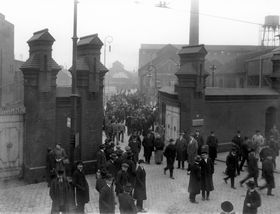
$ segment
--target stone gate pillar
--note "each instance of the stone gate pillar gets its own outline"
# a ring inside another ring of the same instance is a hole
[[[80,143],[78,147],[80,151],[81,160],[82,160],[89,166],[86,169],[88,173],[95,169],[93,168],[96,158],[96,153],[98,149],[98,145],[102,144],[102,128],[104,115],[103,106],[103,81],[105,73],[108,71],[102,64],[100,61],[100,50],[103,44],[99,38],[97,34],[89,35],[90,36],[81,37],[77,45],[77,86],[80,97],[81,103],[81,124]]]
[[[24,156],[23,163],[24,179],[29,182],[35,182],[43,180],[45,176],[46,156],[47,147],[55,147],[55,126],[56,104],[56,75],[61,68],[52,58],[52,46],[55,40],[48,31],[48,28],[34,33],[32,37],[27,42],[30,48],[29,52],[30,54],[28,60],[19,68],[22,70],[24,78],[24,105],[26,109],[25,120],[25,135],[23,152]]]
[[[204,65],[205,57],[207,52],[203,45],[195,45],[191,46],[186,46],[182,48],[179,52],[180,60],[180,69],[175,73],[178,79],[178,83],[175,87],[175,91],[178,93],[178,97],[180,104],[180,127],[181,131],[184,131],[197,128],[202,129],[204,124],[205,92],[205,80],[208,74],[205,70]]]

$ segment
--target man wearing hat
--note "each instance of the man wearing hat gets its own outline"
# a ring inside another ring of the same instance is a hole
[[[178,139],[177,139],[175,144],[176,148],[176,155],[178,163],[178,169],[180,169],[182,167],[183,170],[185,166],[185,161],[187,158],[187,147],[188,145],[186,139],[183,137],[184,133],[180,133],[180,135]]]
[[[201,148],[204,144],[204,140],[201,134],[200,135],[200,131],[197,129],[195,132],[194,139],[197,141],[198,145],[198,155],[202,154],[201,153]]]
[[[266,157],[266,158],[263,162],[263,167],[262,165],[263,172],[263,176],[266,182],[266,184],[260,187],[260,190],[266,188],[267,188],[267,195],[270,196],[275,196],[272,193],[272,189],[275,188],[274,172],[273,167],[273,157],[270,155]]]
[[[117,155],[114,153],[113,153],[110,155],[110,159],[106,162],[106,170],[115,178],[116,178],[117,172],[117,168],[115,164],[115,160],[117,159]]]
[[[150,132],[148,132],[146,136],[144,136],[142,143],[142,144],[144,148],[144,154],[145,160],[147,164],[150,164],[150,160],[152,153],[154,149],[154,135]]]
[[[262,206],[261,205],[261,198],[258,192],[256,191],[255,186],[255,182],[253,181],[249,181],[246,183],[248,188],[244,202],[243,209],[243,214],[256,214],[257,212],[258,207]]]
[[[164,152],[164,156],[166,157],[167,161],[167,165],[164,169],[164,174],[166,174],[166,170],[168,170],[169,168],[170,174],[170,178],[173,179],[174,179],[173,174],[174,164],[176,156],[176,148],[174,142],[174,141],[175,140],[171,139],[169,140],[169,144],[166,148]]]
[[[236,153],[236,149],[233,148],[229,154],[226,159],[226,173],[227,177],[225,178],[224,179],[225,183],[227,183],[227,181],[230,177],[231,183],[231,187],[232,189],[236,189],[234,182],[234,180],[237,174],[239,174],[239,168],[238,161],[238,157]]]
[[[140,150],[141,150],[141,140],[138,134],[136,133],[138,132],[134,132],[132,136],[130,136],[128,145],[130,147],[133,154],[133,158],[136,164],[138,162]]]
[[[189,195],[189,199],[191,203],[198,203],[195,199],[196,195],[199,194],[200,194],[201,186],[201,173],[200,164],[201,160],[200,156],[196,156],[194,159],[194,163],[189,167],[190,172],[190,176],[188,189]]]
[[[73,174],[72,178],[72,182],[76,190],[76,194],[75,194],[77,205],[77,209],[76,209],[78,213],[84,213],[84,209],[85,203],[88,203],[89,201],[89,186],[84,174],[83,170],[83,166],[84,166],[82,161],[78,161],[77,164],[77,168]]]
[[[211,159],[211,158],[208,157],[208,155],[207,151],[202,151],[201,158],[202,156],[202,160],[200,161],[201,173],[201,182],[202,198],[203,202],[205,199],[208,200],[209,200],[210,192],[214,190],[213,181],[214,165]],[[205,192],[206,193],[206,199],[205,197]]]
[[[99,197],[99,208],[100,214],[116,213],[115,212],[115,198],[113,190],[113,184],[112,186],[113,181],[113,177],[112,175],[108,173],[105,177],[106,185],[101,189]]]
[[[145,170],[143,166],[144,160],[140,159],[138,162],[138,166],[136,172],[136,180],[135,184],[133,197],[136,201],[136,204],[138,212],[146,212],[143,207],[143,200],[145,200],[147,199],[146,190],[146,174]]]
[[[116,189],[115,189],[117,196],[118,194],[123,192],[123,187],[128,183],[129,179],[129,175],[127,171],[129,167],[130,166],[126,163],[123,163],[121,169],[117,174],[116,179]]]
[[[225,201],[221,203],[221,207],[222,211],[220,214],[235,214],[234,210],[233,205],[230,201]]]
[[[209,156],[215,165],[215,160],[217,156],[218,143],[218,139],[217,138],[215,135],[214,131],[211,131],[210,133],[210,137],[209,135],[206,142],[206,146],[207,144],[209,148]]]
[[[97,178],[96,183],[96,187],[95,185],[96,190],[100,193],[101,189],[103,188],[106,183],[105,178],[107,174],[108,173],[106,169],[102,169],[100,172],[100,176],[101,177]]]
[[[49,194],[52,200],[52,204],[51,213],[58,213],[60,212],[65,213],[69,211],[70,204],[71,200],[70,199],[71,195],[71,191],[70,186],[67,180],[64,176],[64,171],[60,170],[58,170],[58,173],[57,178],[52,180]]]
[[[192,135],[191,133],[189,136],[190,140],[188,144],[187,150],[188,156],[188,175],[190,171],[190,167],[193,163],[194,165],[194,160],[198,153],[198,144],[197,142]]]
[[[124,187],[124,192],[119,194],[118,196],[119,200],[119,206],[120,214],[137,214],[137,209],[135,205],[134,201],[130,193],[131,193],[132,189],[132,185],[129,183],[127,183]]]
[[[106,164],[106,158],[104,150],[105,149],[105,145],[104,144],[100,144],[102,145],[99,145],[99,151],[97,153],[97,170],[101,170],[101,169],[105,168]]]

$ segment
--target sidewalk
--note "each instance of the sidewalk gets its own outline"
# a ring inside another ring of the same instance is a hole
[[[229,152],[221,152],[223,153],[218,153],[216,160],[222,162],[226,162],[226,158]],[[276,159],[276,169],[274,171],[275,173],[280,174],[280,159],[278,156]],[[262,167],[261,164],[261,163],[259,160],[258,164],[260,171]],[[246,168],[247,166],[246,161],[244,165]]]

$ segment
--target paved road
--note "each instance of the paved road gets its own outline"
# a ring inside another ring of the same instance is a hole
[[[175,180],[169,179],[168,175],[163,175],[163,169],[164,165],[155,165],[152,161],[151,165],[145,165],[147,176],[147,194],[148,200],[144,202],[144,206],[149,212],[147,213],[166,213],[170,214],[193,213],[220,213],[220,205],[222,201],[227,200],[231,201],[233,204],[237,213],[241,212],[246,191],[246,187],[240,187],[236,185],[237,189],[233,191],[230,187],[230,184],[225,184],[222,179],[224,175],[225,165],[223,162],[218,162],[215,166],[214,183],[215,189],[210,196],[210,201],[202,201],[200,196],[197,197],[199,204],[193,204],[189,203],[187,190],[189,178],[185,170],[177,169],[174,171]],[[48,189],[46,183],[41,183],[21,186],[19,185],[14,187],[10,182],[9,185],[5,188],[0,189],[0,213],[50,213],[51,201],[48,194]],[[258,213],[280,213],[280,206],[279,202],[280,194],[279,188],[280,184],[280,175],[276,173],[275,177],[277,188],[272,191],[277,196],[271,197],[266,196],[266,191],[261,191],[262,205]],[[98,213],[98,194],[95,190],[95,175],[88,175],[87,179],[90,185],[90,203],[86,205],[86,209],[87,213]],[[244,172],[235,180],[239,180],[245,176],[246,172]],[[258,182],[263,184],[263,179]],[[126,146],[125,142],[122,146]],[[115,210],[119,210],[117,206]]]

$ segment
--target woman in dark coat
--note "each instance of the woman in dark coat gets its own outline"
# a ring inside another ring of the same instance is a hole
[[[202,196],[202,200],[205,200],[205,191],[206,193],[206,200],[209,200],[210,191],[213,191],[214,189],[213,182],[213,178],[212,178],[214,171],[214,165],[212,161],[208,156],[207,152],[202,152],[202,160],[200,161],[201,173],[201,184]]]
[[[80,160],[77,164],[77,168],[73,174],[72,178],[72,182],[74,186],[76,189],[76,193],[77,211],[79,213],[84,213],[84,209],[85,203],[88,203],[89,201],[89,186],[87,181],[83,172],[83,164]]]
[[[189,181],[188,192],[190,193],[189,198],[190,202],[193,203],[199,203],[197,202],[196,202],[195,198],[197,194],[200,194],[201,186],[201,174],[200,163],[201,159],[198,155],[194,160],[194,164],[190,165],[190,177]]]
[[[175,144],[176,148],[176,155],[178,163],[178,170],[182,165],[182,169],[184,169],[184,165],[185,161],[187,158],[187,148],[188,144],[186,140],[183,136],[184,133],[181,133],[179,138],[177,139]]]
[[[261,199],[259,194],[255,189],[255,183],[253,181],[249,181],[245,184],[247,184],[248,188],[244,202],[243,209],[243,214],[257,214],[257,210],[261,205]]]
[[[154,143],[155,149],[155,163],[157,164],[161,164],[163,160],[163,153],[164,147],[165,145],[163,140],[162,139],[159,134],[156,134]]]
[[[226,163],[227,169],[226,167],[226,172],[225,172],[227,176],[228,177],[224,178],[225,183],[227,183],[227,181],[230,177],[231,181],[231,188],[236,189],[234,183],[234,179],[236,176],[236,174],[240,174],[239,171],[238,161],[238,157],[235,149],[232,149],[232,150],[229,154],[226,159]]]
[[[141,212],[145,211],[143,208],[143,200],[145,200],[147,199],[146,192],[146,174],[145,170],[142,165],[144,162],[143,160],[139,160],[138,162],[138,166],[136,172],[136,180],[133,197],[136,201],[136,205],[139,212]]]

